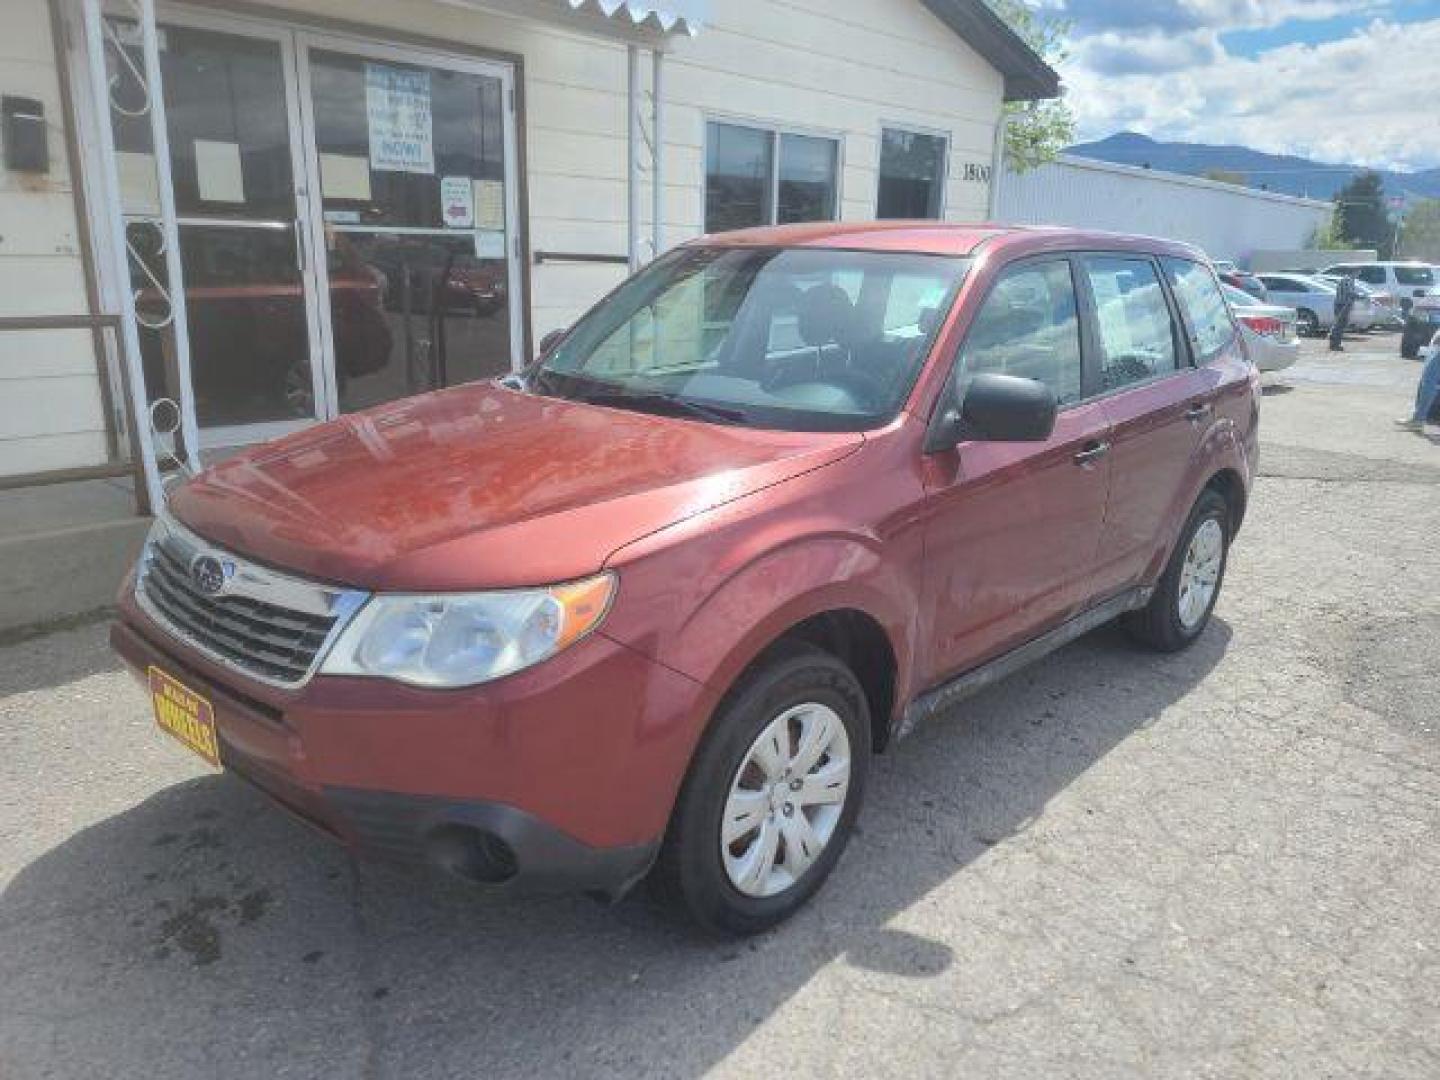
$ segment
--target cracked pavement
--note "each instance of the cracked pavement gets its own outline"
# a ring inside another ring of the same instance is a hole
[[[1265,398],[1260,479],[1212,627],[1191,652],[1165,658],[1136,651],[1112,628],[1097,632],[920,729],[876,763],[858,837],[815,903],[786,926],[751,942],[711,942],[637,896],[611,909],[580,897],[514,903],[350,859],[234,780],[204,774],[154,729],[145,697],[109,656],[99,624],[0,648],[0,1075],[7,1077],[503,1077],[693,1075],[1081,1077],[1437,1077],[1440,1059],[1440,439],[1396,432],[1390,420],[1407,411],[1420,366],[1397,359],[1394,335],[1373,335],[1332,359],[1317,342]]]

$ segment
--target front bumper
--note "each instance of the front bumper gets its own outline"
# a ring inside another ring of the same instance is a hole
[[[547,890],[594,890],[618,896],[645,872],[656,851],[696,740],[715,702],[702,686],[597,633],[534,669],[461,692],[421,690],[373,679],[317,677],[295,691],[276,688],[224,670],[168,635],[137,608],[127,587],[110,633],[113,648],[140,678],[154,664],[208,699],[214,708],[222,764],[319,829],[363,854],[437,867],[481,884]]]

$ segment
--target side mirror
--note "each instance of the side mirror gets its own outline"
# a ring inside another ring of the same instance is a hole
[[[951,449],[962,440],[1005,442],[1043,441],[1049,438],[1054,428],[1058,408],[1053,389],[1037,380],[997,374],[980,374],[970,381],[960,402],[943,404],[927,435],[925,450],[932,453]]]
[[[540,340],[536,359],[542,359],[549,354],[568,332],[567,327],[548,331]]]

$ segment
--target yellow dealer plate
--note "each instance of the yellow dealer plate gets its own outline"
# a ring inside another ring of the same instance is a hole
[[[219,749],[213,708],[210,702],[158,668],[151,665],[148,669],[148,680],[156,719],[160,728],[197,754],[215,768],[220,768]]]

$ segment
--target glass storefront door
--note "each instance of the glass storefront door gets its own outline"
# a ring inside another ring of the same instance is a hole
[[[318,179],[338,410],[345,413],[400,396],[502,374],[517,366],[518,344],[511,300],[513,295],[509,160],[508,69],[480,63],[438,64],[408,51],[305,38],[302,67],[312,121],[312,158]]]
[[[520,367],[511,68],[503,65],[318,34],[267,21],[176,10],[162,13],[160,30],[166,118],[185,290],[194,414],[204,446],[240,445],[398,397],[500,374]],[[165,318],[163,259],[155,213],[127,209],[140,316],[152,324],[142,341],[148,396],[180,398],[173,325]],[[115,129],[117,150],[140,160],[151,153],[143,112],[128,120],[122,112]],[[131,205],[146,203],[144,184],[127,193]],[[139,63],[138,41],[125,46]],[[145,175],[144,159],[131,172]]]
[[[228,25],[164,23],[160,31],[160,57],[188,331],[194,415],[205,445],[252,441],[310,422],[319,416],[320,378],[312,288],[306,278],[302,247],[308,212],[297,177],[302,163],[292,137],[297,96],[288,33],[232,33]],[[137,311],[146,324],[141,340],[148,397],[182,399],[170,302],[158,284],[166,280],[157,197],[148,179],[154,168],[148,121],[139,107],[117,113],[116,149],[132,162],[127,234],[133,249]],[[141,64],[139,43],[132,34],[124,45],[132,64]],[[118,79],[116,94],[130,93],[143,106],[143,90]]]

